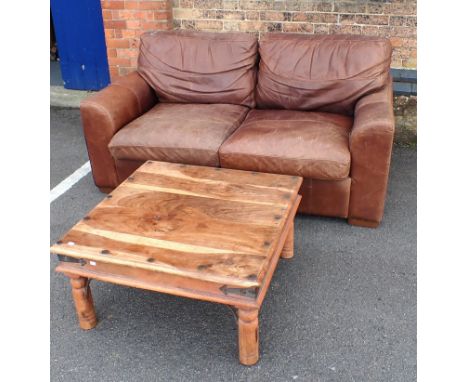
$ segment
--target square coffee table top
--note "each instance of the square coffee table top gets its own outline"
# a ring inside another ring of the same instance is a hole
[[[147,161],[91,211],[55,244],[51,248],[52,253],[75,258],[136,268],[240,287],[255,287],[260,285],[273,255],[290,213],[294,209],[302,177],[159,162]]]

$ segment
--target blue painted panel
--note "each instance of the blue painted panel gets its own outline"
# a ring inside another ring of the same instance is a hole
[[[81,90],[99,90],[108,85],[110,81],[100,0],[51,0],[51,8],[59,53],[62,76],[65,88]]]

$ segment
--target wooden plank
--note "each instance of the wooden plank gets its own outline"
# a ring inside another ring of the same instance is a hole
[[[212,248],[190,246],[186,247],[171,245],[175,243],[161,241],[161,246],[154,246],[151,240],[136,236],[92,229],[81,224],[63,237],[63,243],[52,246],[51,251],[58,254],[75,257],[107,262],[116,262],[121,256],[125,261],[126,265],[133,261],[133,266],[138,267],[155,269],[157,267],[172,273],[171,269],[178,268],[177,274],[186,274],[190,277],[194,277],[205,278],[211,275],[217,275],[231,279],[233,285],[246,284],[243,280],[248,280],[247,284],[251,285],[251,280],[255,281],[258,270],[266,259],[264,254],[258,255],[250,253],[217,250]],[[86,256],[81,256],[81,251],[86,251]]]
[[[95,220],[92,218],[78,224],[67,234],[62,239],[62,244],[54,245],[51,250],[55,253],[75,257],[80,257],[102,261],[116,262],[115,256],[122,257],[128,266],[133,261],[133,266],[153,269],[157,266],[170,272],[176,267],[178,275],[186,273],[188,277],[195,277],[194,272],[200,278],[214,279],[210,275],[214,274],[231,279],[231,285],[253,285],[250,281],[245,284],[244,280],[255,280],[259,270],[267,259],[268,254],[272,247],[274,230],[270,236],[255,237],[255,229],[251,233],[254,240],[261,240],[265,237],[272,237],[270,242],[262,242],[259,249],[253,246],[242,245],[242,240],[235,241],[231,232],[228,237],[233,244],[233,250],[225,249],[227,245],[214,236],[201,237],[196,231],[183,231],[183,235],[172,232],[170,238],[180,241],[172,241],[102,229],[94,228],[88,224]],[[209,246],[201,246],[180,242],[181,238],[189,242],[202,238]],[[115,226],[128,231],[137,224]],[[117,214],[122,220],[125,224],[125,215]],[[103,219],[107,226],[112,219],[112,215],[108,220]],[[111,258],[106,255],[103,261],[102,251],[106,254],[112,254]],[[148,259],[156,263],[150,265],[146,263]],[[82,251],[86,251],[86,256],[81,256]],[[140,227],[136,232],[142,232]],[[222,282],[228,282],[223,277]],[[133,223],[130,219],[126,223]]]
[[[264,299],[281,253],[281,245],[284,244],[287,234],[294,219],[294,215],[300,201],[299,195],[291,214],[288,218],[284,231],[280,239],[278,249],[269,265],[266,276],[261,286],[256,301],[240,295],[226,294],[221,292],[223,284],[204,280],[190,279],[184,276],[173,275],[151,270],[140,269],[131,267],[123,267],[119,265],[100,262],[93,266],[88,263],[83,266],[81,265],[69,263],[61,263],[57,266],[56,271],[65,273],[72,274],[112,283],[180,296],[202,300],[216,302],[241,307],[260,307]]]
[[[138,170],[129,178],[124,182],[124,186],[170,193],[190,195],[225,200],[232,200],[244,203],[254,203],[270,205],[285,205],[294,193],[293,190],[286,188],[257,185],[252,185],[235,183],[235,178],[231,182],[225,181],[218,181],[211,179],[194,178],[182,177],[173,171],[169,174],[154,174]]]
[[[258,286],[259,282],[255,279],[251,280],[247,279],[242,279],[231,276],[223,276],[223,274],[205,272],[198,269],[194,271],[176,266],[171,266],[167,264],[158,262],[156,260],[148,261],[144,258],[133,253],[128,253],[123,251],[115,250],[111,253],[103,255],[101,249],[76,244],[72,246],[64,245],[59,249],[55,244],[52,249],[53,254],[59,252],[64,255],[92,261],[113,264],[142,269],[162,272],[173,275],[177,275],[195,279],[202,279],[208,281],[244,287]]]
[[[117,235],[121,233],[142,237],[141,243],[152,246],[178,249],[174,247],[200,246],[213,249],[218,252],[229,251],[233,253],[238,252],[257,254],[265,254],[265,242],[271,242],[276,236],[283,216],[279,214],[275,226],[267,226],[230,222],[227,218],[226,220],[207,217],[199,214],[199,210],[193,210],[188,213],[184,208],[168,211],[163,208],[155,214],[145,211],[141,212],[128,207],[124,208],[118,208],[97,208],[88,215],[87,220],[78,223],[72,230],[88,231],[92,230],[111,231]],[[140,240],[129,237],[125,240]],[[184,252],[192,252],[186,248]],[[192,250],[197,252],[197,247]]]
[[[222,175],[218,176],[209,175],[210,173],[205,174],[210,176],[200,177],[190,176],[181,171],[175,171],[174,169],[165,171],[163,176],[170,179],[170,181],[177,182],[178,185],[185,183],[192,184],[197,184],[198,186],[207,185],[225,187],[237,187],[246,190],[252,189],[255,192],[261,191],[262,188],[271,191],[279,190],[277,191],[290,192],[291,190],[291,186],[296,182],[296,177],[292,177],[285,182],[283,178],[279,179],[276,175],[273,182],[272,178],[267,182],[257,182],[243,183],[235,176],[231,175],[228,177],[222,176],[224,172],[229,171],[235,172],[240,170],[232,170],[220,168],[211,168],[216,171],[216,175]],[[148,181],[153,182],[161,180],[157,178],[163,174],[157,172],[151,171],[147,168],[142,166],[132,176],[134,181],[141,182]],[[243,176],[245,179],[258,180],[257,177],[253,178],[253,172],[242,171]],[[141,179],[137,179],[139,175]]]
[[[213,180],[218,182],[223,181],[232,184],[249,185],[253,185],[277,188],[293,189],[301,184],[303,178],[296,176],[290,176],[256,172],[199,166],[188,165],[171,163],[154,161],[148,161],[136,171],[149,172],[155,174],[167,174],[173,176],[178,176],[183,178],[196,179]]]
[[[150,247],[165,249],[194,254],[231,254],[238,253],[238,251],[196,245],[185,243],[178,241],[163,240],[151,237],[140,235],[126,233],[113,230],[109,230],[94,228],[86,224],[80,223],[72,229],[75,231],[87,233],[125,243],[133,244]]]
[[[99,208],[121,208],[126,207],[141,211],[147,214],[153,214],[153,216],[162,216],[162,210],[167,214],[172,214],[176,211],[187,214],[196,214],[193,220],[204,219],[211,219],[225,221],[236,224],[245,225],[257,225],[278,226],[278,221],[275,217],[284,213],[287,207],[279,206],[268,206],[266,209],[264,205],[248,204],[240,204],[235,201],[208,199],[190,195],[179,195],[155,192],[150,191],[146,192],[136,189],[123,187],[114,191],[111,199],[104,199],[93,211]],[[253,215],[256,219],[251,219]]]
[[[119,265],[99,263],[94,266],[87,264],[83,266],[70,263],[61,263],[56,267],[55,271],[63,273],[67,275],[74,275],[111,283],[179,296],[201,300],[215,302],[240,307],[257,307],[255,299],[250,298],[238,295],[227,295],[221,291],[222,284],[209,282],[205,280],[200,280],[152,271],[120,266]]]
[[[257,204],[269,206],[283,206],[287,205],[287,200],[273,201],[266,199],[262,196],[260,197],[251,195],[252,199],[250,199],[246,196],[238,194],[226,193],[221,193],[215,188],[210,189],[209,191],[203,190],[199,192],[177,188],[154,186],[129,182],[124,182],[120,187],[121,189],[125,187],[134,188],[140,191],[153,191],[171,194],[196,196],[201,198],[205,198],[232,201],[249,204]],[[289,198],[289,195],[284,195],[285,198]]]
[[[201,280],[223,283],[229,286],[248,287],[260,285],[278,248],[287,218],[291,216],[302,179],[298,177],[230,170],[156,162],[147,162],[64,236],[61,244],[52,246],[52,252],[73,257],[154,271]]]
[[[260,263],[264,260],[263,256],[240,253],[231,254],[213,253],[181,253],[177,251],[123,242],[91,234],[71,230],[64,238],[64,243],[52,246],[52,250],[60,254],[79,258],[82,245],[94,249],[90,256],[94,256],[93,260],[105,262],[110,261],[116,256],[123,256],[130,259],[136,258],[135,267],[139,266],[140,262],[147,262],[173,268],[177,267],[181,273],[196,273],[228,275],[235,283],[235,278],[255,281],[255,276]]]

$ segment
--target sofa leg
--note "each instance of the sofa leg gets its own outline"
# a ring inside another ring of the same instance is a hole
[[[352,218],[348,218],[348,223],[351,225],[369,228],[376,228],[378,227],[380,223],[378,222],[365,220],[363,219]]]
[[[108,194],[109,193],[112,191],[113,191],[114,188],[110,187],[98,187],[101,192],[104,193]]]

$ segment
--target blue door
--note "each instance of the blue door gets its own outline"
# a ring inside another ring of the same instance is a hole
[[[98,90],[108,85],[110,81],[100,0],[51,0],[51,8],[57,42],[59,56],[64,87],[68,89],[87,90]]]

